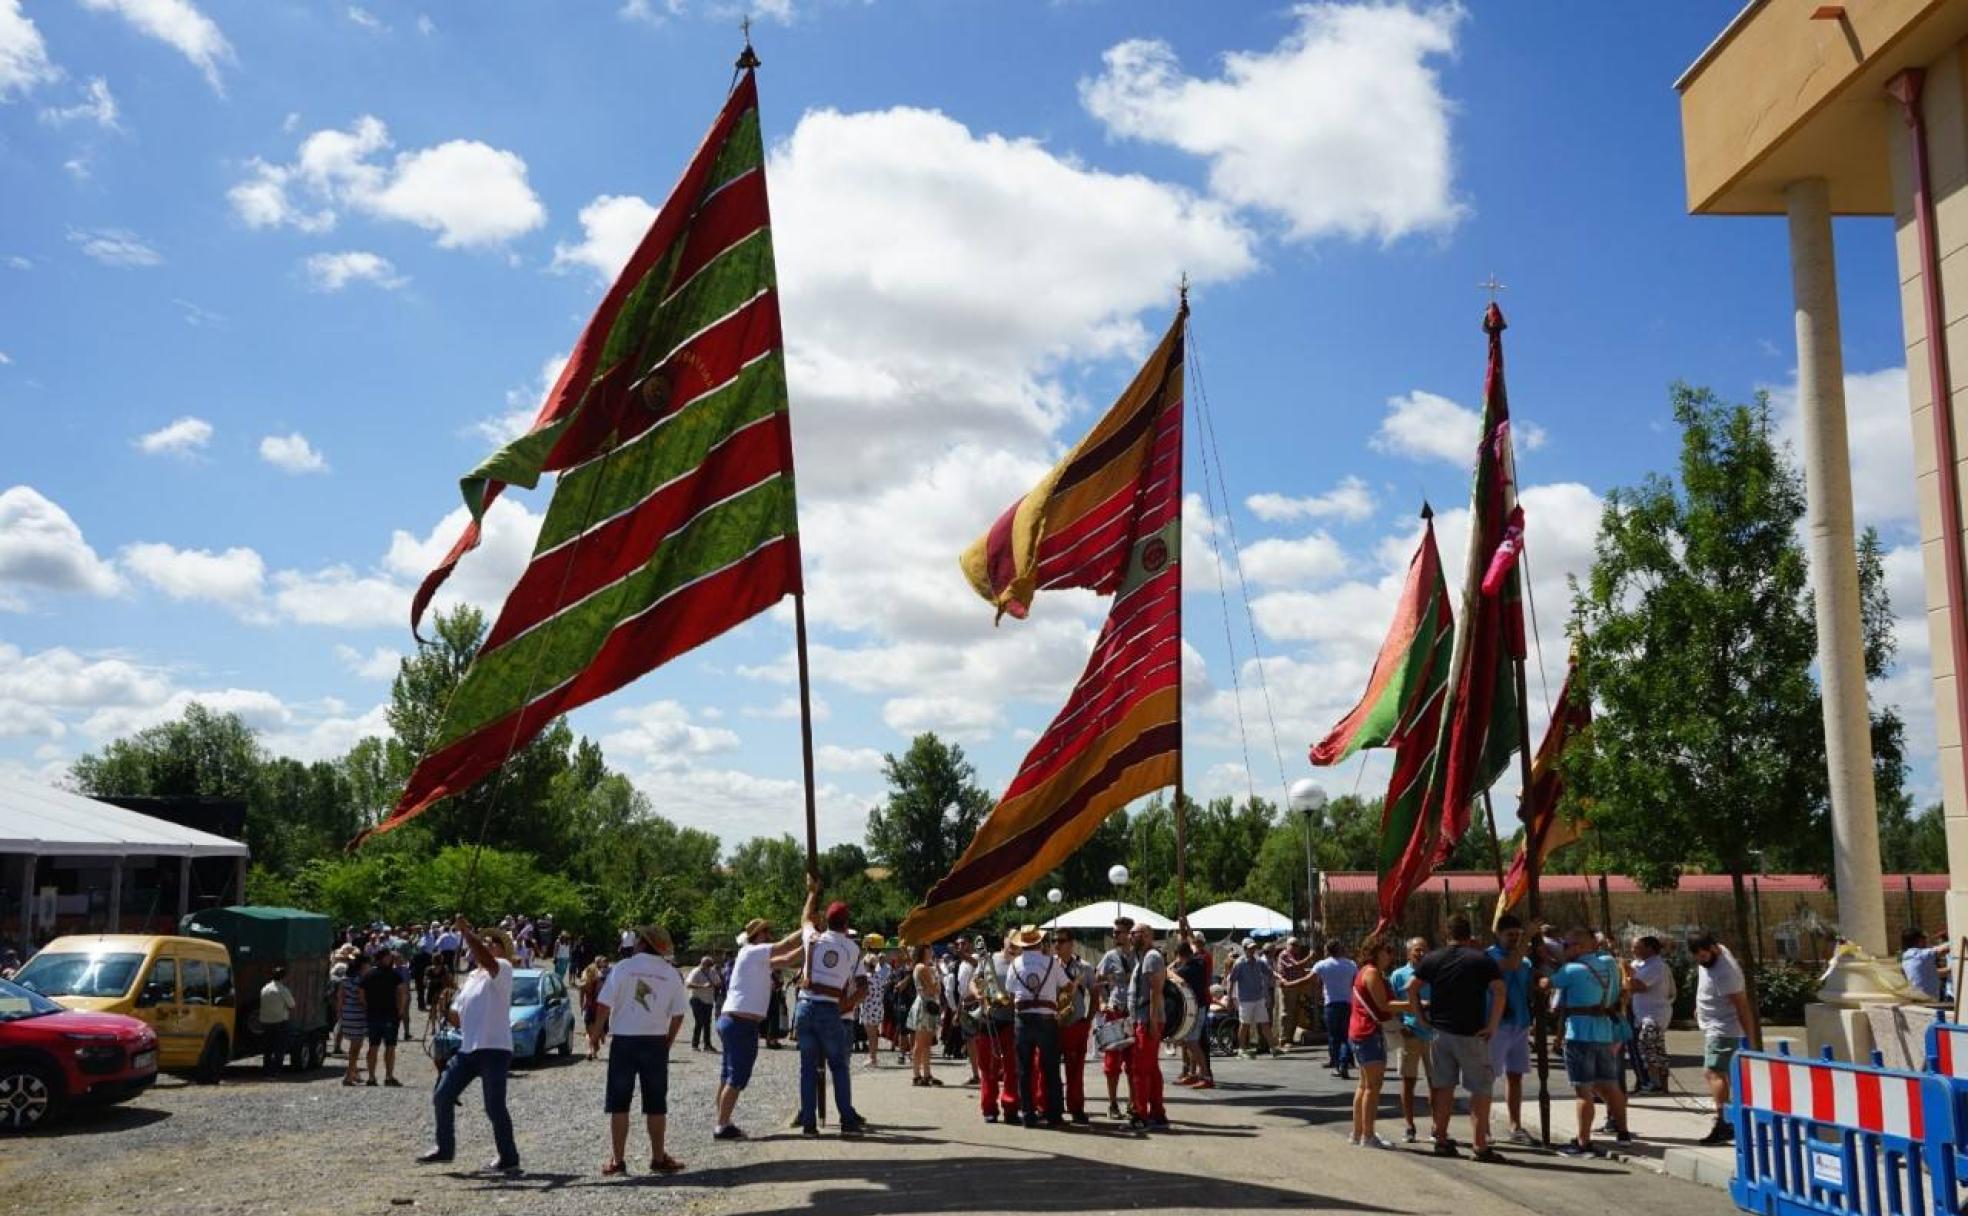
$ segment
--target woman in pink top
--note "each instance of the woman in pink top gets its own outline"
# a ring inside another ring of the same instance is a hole
[[[1398,1013],[1411,1009],[1411,1002],[1394,998],[1385,980],[1386,969],[1393,962],[1394,950],[1391,940],[1378,931],[1367,938],[1359,953],[1361,965],[1353,985],[1348,1036],[1354,1059],[1361,1069],[1353,1105],[1353,1127],[1349,1142],[1362,1147],[1393,1148],[1392,1144],[1378,1137],[1374,1129],[1387,1059],[1387,1055],[1382,1026]]]

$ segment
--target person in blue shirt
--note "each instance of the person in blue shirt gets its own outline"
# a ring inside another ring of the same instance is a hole
[[[1928,935],[1917,926],[1907,926],[1902,933],[1902,948],[1901,961],[1903,972],[1911,985],[1928,1001],[1940,1001],[1943,995],[1943,981],[1941,969],[1946,963],[1950,950],[1949,946],[1930,947]]]
[[[1529,1067],[1530,1000],[1535,969],[1527,953],[1526,933],[1520,919],[1507,913],[1496,922],[1495,941],[1486,952],[1496,961],[1505,981],[1505,1011],[1490,1045],[1492,1072],[1504,1078],[1509,1137],[1512,1143],[1527,1145],[1537,1142],[1522,1125],[1523,1081]]]
[[[1559,1148],[1562,1154],[1573,1157],[1592,1155],[1591,1138],[1596,1098],[1606,1101],[1618,1144],[1631,1143],[1615,1048],[1618,1041],[1616,1021],[1621,994],[1621,975],[1616,959],[1597,950],[1591,930],[1576,927],[1566,935],[1565,964],[1542,983],[1556,996],[1566,1020],[1564,1057],[1567,1078],[1576,1090],[1578,1126],[1576,1139]]]
[[[1326,956],[1313,966],[1312,971],[1322,985],[1324,996],[1324,1021],[1328,1039],[1328,1074],[1343,1080],[1350,1080],[1354,1060],[1347,1029],[1352,1003],[1352,987],[1359,967],[1346,955],[1344,943],[1337,936],[1326,943]]]
[[[1432,1073],[1429,1061],[1429,1041],[1435,1036],[1423,1013],[1430,994],[1430,986],[1415,979],[1415,967],[1429,950],[1427,937],[1416,936],[1406,942],[1406,962],[1391,973],[1388,984],[1396,1000],[1409,1001],[1411,1008],[1400,1015],[1399,1044],[1400,1105],[1405,1124],[1404,1141],[1410,1144],[1416,1142],[1415,1101],[1418,1082],[1428,1080],[1432,1091]]]

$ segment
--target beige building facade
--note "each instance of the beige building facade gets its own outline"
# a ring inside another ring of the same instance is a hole
[[[1968,773],[1963,726],[1968,717],[1968,648],[1968,533],[1964,532],[1968,432],[1968,0],[1868,0],[1844,5],[1798,0],[1760,0],[1747,6],[1679,80],[1689,211],[1712,216],[1785,216],[1789,227],[1806,483],[1810,501],[1806,538],[1815,579],[1841,930],[1875,954],[1898,949],[1886,932],[1866,711],[1831,217],[1893,216],[1906,354],[1916,479],[1950,877],[1946,908],[1951,940],[1968,932]]]

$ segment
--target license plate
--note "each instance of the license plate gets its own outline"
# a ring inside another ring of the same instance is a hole
[[[157,1060],[157,1053],[153,1050],[138,1053],[132,1057],[132,1069],[138,1071],[151,1071],[155,1069]]]

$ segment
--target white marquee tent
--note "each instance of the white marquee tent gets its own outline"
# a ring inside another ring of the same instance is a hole
[[[1175,922],[1148,909],[1123,901],[1098,901],[1064,913],[1042,925],[1044,929],[1063,928],[1078,930],[1111,930],[1116,917],[1124,915],[1130,917],[1139,925],[1145,925],[1158,932],[1165,932],[1176,928]]]
[[[1188,919],[1192,929],[1207,932],[1227,932],[1260,930],[1287,933],[1293,931],[1294,926],[1290,918],[1269,908],[1249,902],[1232,900],[1209,905],[1190,913]]]

